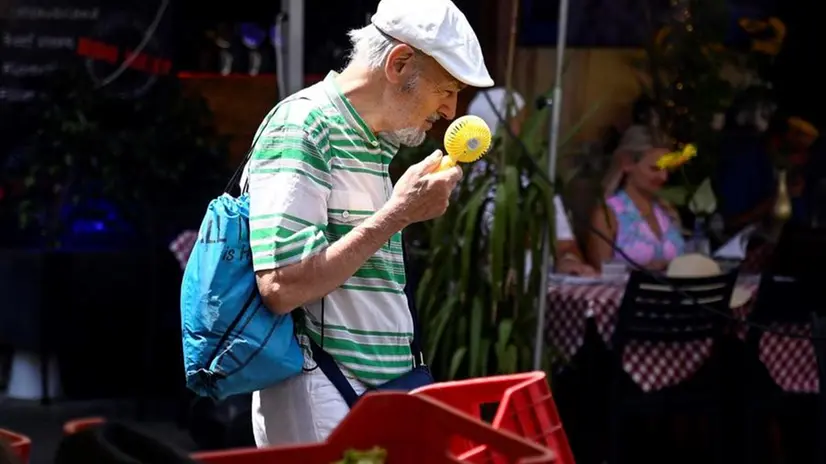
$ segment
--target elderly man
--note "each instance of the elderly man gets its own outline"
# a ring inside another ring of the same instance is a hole
[[[340,74],[331,71],[324,81],[285,99],[267,116],[261,127],[241,186],[249,185],[252,259],[261,296],[268,308],[281,315],[302,307],[298,325],[299,339],[305,348],[305,373],[253,395],[253,427],[257,446],[323,441],[349,410],[342,396],[311,359],[310,339],[332,356],[357,394],[409,372],[416,365],[410,345],[414,328],[404,291],[405,279],[400,231],[409,224],[438,217],[446,210],[450,193],[463,174],[458,167],[435,173],[442,154],[437,151],[408,170],[393,187],[387,169],[400,145],[419,146],[435,120],[455,117],[457,94],[466,86],[488,87],[493,84],[484,63],[478,40],[465,17],[450,0],[381,0],[369,26],[349,32],[353,47],[350,63]]]

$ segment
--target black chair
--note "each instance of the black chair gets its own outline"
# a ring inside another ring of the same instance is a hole
[[[807,278],[781,275],[768,272],[762,274],[754,306],[747,320],[752,323],[761,325],[775,323],[806,324],[811,322],[812,313],[817,312],[818,300],[811,301],[810,296],[817,296],[813,292],[820,283],[812,282]],[[762,335],[763,331],[751,328],[748,335],[749,339]]]
[[[710,414],[711,423],[718,429],[713,436],[715,454],[719,462],[723,462],[722,419],[723,388],[720,379],[720,363],[711,358],[694,377],[683,382],[679,385],[652,392],[644,392],[630,380],[622,365],[622,354],[630,341],[647,342],[680,343],[710,339],[718,343],[730,315],[729,303],[737,276],[737,269],[722,275],[702,278],[657,278],[637,270],[631,273],[619,310],[617,326],[612,337],[612,349],[616,357],[611,391],[610,464],[621,462],[623,420],[632,415],[658,415],[671,412],[705,412]],[[699,302],[707,308],[698,307]]]
[[[759,425],[766,425],[761,419],[767,416],[783,416],[791,418],[812,416],[817,399],[813,394],[785,392],[775,384],[759,357],[759,345],[765,327],[777,327],[776,324],[805,326],[812,322],[813,314],[818,313],[823,304],[820,298],[816,295],[819,283],[805,276],[788,276],[771,273],[763,273],[754,306],[747,319],[750,324],[746,339],[744,365],[745,369],[743,390],[744,408],[744,457],[746,463],[758,462],[762,453],[756,449],[755,443],[765,443],[765,436],[758,438]],[[799,336],[808,336],[811,332],[801,332],[794,332]]]

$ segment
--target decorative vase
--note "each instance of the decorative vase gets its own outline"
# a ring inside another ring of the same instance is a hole
[[[773,217],[779,221],[786,221],[791,218],[792,210],[791,200],[788,192],[787,183],[787,173],[785,169],[778,172],[778,179],[777,194],[774,206],[773,207]]]

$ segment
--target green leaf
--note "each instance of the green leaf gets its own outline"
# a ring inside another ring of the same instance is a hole
[[[507,193],[503,182],[498,184],[494,199],[493,224],[490,234],[490,268],[492,292],[492,299],[494,304],[501,302],[504,285],[505,259],[508,221],[507,200]]]
[[[705,214],[709,215],[714,213],[717,208],[717,200],[711,184],[711,180],[708,176],[700,185],[691,197],[688,207],[695,214]]]
[[[513,327],[513,321],[510,319],[504,319],[499,322],[498,329],[498,335],[496,344],[496,348],[498,352],[503,352],[510,340]]]
[[[428,267],[421,276],[418,287],[416,291],[416,300],[421,308],[428,308],[430,305],[429,300],[436,296],[435,293],[436,288],[432,288],[437,284],[433,281],[434,267]]]
[[[531,152],[533,153],[540,149],[543,141],[543,134],[549,114],[548,105],[542,109],[534,112],[530,114],[523,125],[521,133],[522,138],[525,142]],[[553,82],[550,87],[539,97],[546,99],[552,97],[555,84]],[[562,70],[563,74],[566,72],[570,63],[570,57],[566,56],[564,61]]]
[[[466,343],[468,336],[468,320],[467,316],[462,312],[459,316],[458,322],[456,326],[456,335],[457,339],[462,341],[462,343]]]
[[[499,369],[500,373],[505,374],[510,374],[518,372],[518,354],[517,347],[511,343],[504,351],[502,358],[500,360]]]
[[[480,342],[480,367],[479,376],[486,377],[484,376],[489,376],[493,373],[489,369],[490,349],[492,345],[491,341],[488,337],[483,337]]]
[[[475,377],[480,375],[480,365],[479,360],[482,353],[480,349],[482,338],[482,332],[483,314],[484,308],[483,303],[480,298],[475,298],[472,303],[471,312],[470,323],[469,346],[470,350],[469,357],[469,377]]]
[[[475,192],[467,206],[468,213],[465,219],[462,238],[460,277],[460,291],[464,298],[467,292],[469,279],[475,274],[473,265],[472,258],[478,255],[474,251],[474,237],[478,230],[478,217],[483,207],[488,190],[488,183],[484,183],[482,188]]]
[[[458,298],[455,294],[450,296],[443,306],[442,306],[430,321],[427,339],[426,340],[426,356],[428,365],[432,365],[435,357],[438,351],[443,348],[439,344],[452,317],[455,313]]]
[[[465,356],[467,352],[467,347],[462,346],[454,353],[451,359],[449,372],[448,373],[448,380],[453,380],[457,378],[457,375]]]
[[[518,229],[520,216],[519,211],[520,183],[520,177],[516,166],[506,166],[504,174],[505,206],[509,214],[507,216],[508,228],[509,256],[513,257],[524,249],[522,237]]]

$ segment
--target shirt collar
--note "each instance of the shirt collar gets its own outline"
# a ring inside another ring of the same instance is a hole
[[[373,147],[377,147],[381,144],[378,139],[352,105],[348,98],[344,95],[336,81],[338,74],[334,71],[330,71],[323,81],[326,94],[337,109],[343,116],[348,125]]]

